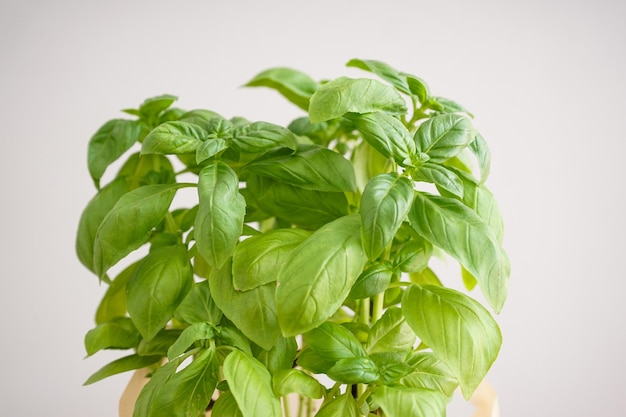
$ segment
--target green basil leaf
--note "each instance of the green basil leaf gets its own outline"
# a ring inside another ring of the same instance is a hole
[[[244,198],[239,192],[239,180],[236,173],[226,164],[220,161],[212,161],[200,171],[198,187],[199,201],[199,207],[195,223],[195,237],[198,250],[204,259],[214,268],[220,268],[232,254],[236,244],[242,232],[246,204]]]
[[[430,107],[437,111],[444,113],[465,113],[471,117],[473,116],[467,109],[458,103],[452,100],[442,97],[432,97],[429,103],[429,107]]]
[[[392,240],[408,213],[411,207],[414,193],[412,180],[394,173],[380,174],[373,178],[365,188],[362,195],[360,212],[362,223],[362,237],[364,250],[370,260],[374,260],[380,256]]]
[[[377,263],[367,268],[361,273],[352,287],[348,298],[356,300],[371,297],[384,291],[388,288],[394,274],[393,270],[387,263]]]
[[[289,228],[291,229],[279,229],[251,237],[239,243],[235,249],[233,256],[233,286],[240,291],[246,291],[268,283],[276,281],[279,269],[288,258],[292,250],[311,234],[301,229]]]
[[[256,417],[260,416],[277,417],[282,417],[282,412],[280,402],[273,391],[271,375],[267,369],[257,360],[241,351],[235,350],[227,356],[224,362],[223,371],[231,391],[244,417]]]
[[[491,156],[487,143],[481,134],[477,134],[474,140],[470,143],[469,148],[476,158],[477,159],[480,172],[480,184],[485,182],[490,172]]]
[[[233,136],[233,145],[238,148],[241,152],[254,153],[261,153],[273,149],[283,147],[295,150],[297,149],[297,143],[295,135],[288,129],[281,126],[265,122],[255,122],[248,125],[241,126],[234,131]]]
[[[345,66],[359,68],[377,75],[395,87],[399,91],[408,95],[411,94],[406,77],[402,75],[402,73],[383,62],[372,60],[351,59]]]
[[[337,362],[328,360],[309,348],[304,348],[298,356],[297,361],[297,365],[315,374],[320,374],[325,373]]]
[[[285,155],[283,151],[274,156],[264,156],[247,165],[248,170],[256,174],[268,177],[281,182],[311,190],[332,192],[355,191],[357,186],[354,171],[351,163],[340,154],[332,150],[314,145],[300,147],[297,153]]]
[[[184,354],[191,345],[198,341],[213,339],[215,335],[214,327],[207,323],[199,322],[200,323],[195,323],[184,329],[176,341],[168,348],[167,356],[170,361],[175,358]]]
[[[446,397],[435,391],[419,388],[392,387],[384,386],[380,386],[372,395],[373,401],[380,406],[386,417],[404,417],[408,416],[421,417],[445,417],[446,413],[445,409],[447,402]]]
[[[316,144],[325,145],[337,136],[341,125],[333,121],[327,122],[311,123],[309,118],[305,116],[306,117],[301,117],[294,120],[288,125],[288,129],[296,135],[302,137],[306,137]]]
[[[440,392],[449,397],[453,395],[454,391],[459,385],[457,380],[445,364],[431,352],[420,352],[412,355],[407,362],[414,370],[413,372],[403,378],[401,382],[404,386],[415,388],[425,388]]]
[[[213,119],[218,118],[223,118],[217,113],[209,110],[199,109],[195,109],[197,110],[192,110],[185,113],[179,118],[179,121],[193,124],[198,126],[202,128],[208,132],[211,127]]]
[[[153,417],[195,417],[203,414],[210,402],[217,383],[219,365],[214,349],[206,349],[196,356],[190,364],[169,378],[153,401],[153,412],[149,415]]]
[[[115,279],[111,281],[108,288],[97,309],[95,318],[96,324],[100,324],[108,322],[116,318],[125,316],[127,311],[126,306],[126,285],[133,273],[137,263],[133,263],[117,275]]]
[[[362,271],[366,261],[360,237],[361,222],[359,215],[351,215],[336,220],[320,228],[298,246],[279,272],[276,296],[280,326],[285,336],[290,336],[305,332],[319,326],[339,308],[348,295],[352,286]]]
[[[233,285],[231,258],[229,258],[221,269],[213,271],[209,281],[211,292],[216,304],[231,321],[253,342],[265,349],[269,349],[275,344],[281,333],[277,318],[275,295],[276,283],[271,283],[246,291],[237,291]]]
[[[100,180],[108,166],[115,161],[136,143],[140,139],[143,132],[143,127],[138,121],[134,121],[122,119],[115,119],[107,122],[94,134],[90,140],[88,147],[88,168],[94,182],[98,188]]]
[[[424,193],[416,193],[412,210],[409,215],[411,225],[417,233],[452,256],[476,278],[482,291],[491,307],[497,312],[501,310],[506,298],[510,271],[509,261],[494,232],[475,212],[458,201],[453,199],[435,196]]]
[[[364,348],[356,337],[351,331],[340,325],[332,322],[325,322],[318,327],[304,334],[303,338],[305,346],[328,361],[335,362],[345,358],[366,357],[366,353]]]
[[[427,162],[419,166],[412,176],[415,181],[423,181],[434,184],[455,196],[463,199],[464,191],[463,182],[454,172],[444,166],[437,164]]]
[[[411,350],[416,340],[416,336],[406,321],[401,309],[394,307],[390,307],[376,323],[372,327],[369,333],[367,344],[367,351],[371,354],[382,352],[403,352]]]
[[[402,354],[394,352],[381,352],[370,355],[370,359],[376,364],[380,377],[379,381],[384,385],[395,385],[404,377],[413,372],[413,368],[405,363],[406,354]]]
[[[394,267],[403,272],[407,272],[409,273],[422,271],[427,267],[433,252],[432,244],[422,238],[416,237],[403,243],[396,249],[392,259]]]
[[[471,298],[455,290],[440,287],[412,285],[406,290],[402,300],[402,308],[408,324],[418,336],[448,367],[459,381],[464,397],[468,399],[484,378],[497,356],[501,345],[502,339],[498,325],[483,306]]]
[[[305,373],[296,369],[291,368],[289,369],[282,369],[273,375],[273,388],[278,396],[284,396],[293,393],[297,393],[302,396],[309,398],[314,398],[318,399],[323,397],[326,391],[325,387],[319,383],[316,379]]]
[[[229,147],[227,143],[224,139],[216,138],[214,139],[209,139],[203,142],[197,147],[196,152],[196,163],[199,164],[223,151]]]
[[[349,205],[345,193],[314,191],[281,183],[265,177],[251,175],[247,182],[247,189],[243,190],[248,204],[268,214],[285,220],[291,223],[304,228],[315,229],[327,223],[349,214]]]
[[[148,241],[154,228],[162,221],[166,214],[177,190],[188,185],[182,184],[160,184],[156,185],[148,185],[138,188],[123,195],[103,219],[97,231],[94,246],[94,268],[97,275],[103,277],[109,268]]]
[[[162,184],[174,184],[176,180],[174,169],[169,159],[163,155],[151,154],[142,156],[138,152],[129,157],[116,176],[125,178],[130,191],[145,185]]]
[[[82,212],[79,222],[76,240],[76,252],[79,259],[83,265],[93,272],[95,272],[94,259],[94,242],[98,228],[108,213],[122,196],[129,191],[125,178],[117,178],[109,184],[101,189],[90,201]]]
[[[215,326],[218,325],[222,317],[222,313],[215,303],[211,294],[208,281],[202,281],[193,284],[191,289],[175,311],[174,315],[177,320],[191,324],[198,322],[207,322]]]
[[[423,285],[432,285],[442,287],[443,285],[435,273],[428,266],[426,268],[420,271],[412,272],[408,274],[412,283]]]
[[[394,171],[394,164],[393,159],[384,156],[365,141],[364,141],[355,147],[352,153],[351,159],[355,169],[356,179],[359,190],[363,190],[372,178],[382,173],[386,173]]]
[[[219,345],[234,347],[250,355],[253,355],[251,345],[251,341],[232,323],[225,317],[220,326],[216,328],[218,334],[216,334]]]
[[[442,114],[428,119],[419,126],[414,136],[416,145],[417,152],[424,153],[430,157],[429,161],[433,163],[441,163],[457,155],[473,141],[476,135],[476,132],[469,118],[459,114]]]
[[[368,384],[374,382],[379,379],[380,375],[377,366],[371,359],[364,357],[358,357],[354,358],[345,358],[340,360],[326,372],[329,378],[337,382],[344,384],[354,384],[361,383]]]
[[[306,111],[309,107],[309,100],[311,96],[316,90],[319,84],[312,79],[307,75],[297,70],[289,68],[274,68],[261,72],[245,85],[247,86],[259,86],[268,87],[276,90],[288,100],[302,109]]]
[[[161,124],[152,130],[144,139],[141,150],[141,154],[182,154],[193,153],[207,137],[207,133],[204,129],[197,125],[185,122],[177,121],[172,121]]]
[[[167,352],[171,345],[174,344],[182,332],[180,329],[162,329],[151,340],[142,339],[137,347],[137,352],[139,355],[146,356],[158,355],[162,357],[167,357]]]
[[[100,324],[86,333],[84,342],[88,357],[103,349],[127,349],[136,347],[139,342],[140,337],[130,318],[120,317],[109,322]]]
[[[155,406],[164,389],[166,384],[175,374],[182,361],[182,358],[178,358],[173,361],[165,363],[165,364],[157,369],[151,376],[148,382],[143,388],[140,393],[135,404],[133,415],[133,417],[151,417],[159,410],[155,410]]]
[[[211,417],[244,417],[239,408],[236,401],[231,392],[228,391],[220,393],[220,394],[214,405],[211,413]]]
[[[116,360],[106,365],[93,374],[85,381],[83,385],[89,385],[111,376],[125,372],[142,368],[149,366],[160,361],[163,357],[159,356],[141,356],[134,354]]]
[[[169,108],[159,114],[158,122],[159,124],[172,121],[176,121],[179,120],[182,115],[186,113],[186,111],[179,108]]]
[[[314,415],[317,417],[360,417],[361,415],[358,405],[352,394],[348,392],[330,400],[325,401],[319,411]]]
[[[402,73],[406,78],[408,87],[410,91],[411,95],[417,97],[419,102],[423,105],[429,103],[430,99],[430,90],[428,86],[425,81],[420,78],[410,74]]]
[[[320,86],[312,96],[309,108],[309,115],[311,122],[316,123],[340,117],[348,113],[367,113],[381,111],[395,115],[405,114],[407,110],[405,101],[396,90],[372,79],[353,79],[346,77],[341,77]]]
[[[148,119],[157,116],[162,112],[167,109],[178,99],[176,96],[166,94],[146,99],[141,105],[138,110],[139,114],[144,118]]]
[[[354,112],[345,116],[354,123],[356,129],[360,131],[365,141],[366,141],[386,158],[391,158],[397,162],[400,166],[411,166],[416,154],[416,148],[415,143],[408,130],[397,117],[381,112],[376,113],[354,114]]]
[[[295,338],[291,337],[287,338],[279,337],[274,345],[268,350],[262,350],[258,352],[255,352],[254,356],[273,374],[281,370],[292,368],[298,352],[298,347]]]
[[[470,291],[471,291],[475,288],[478,283],[475,277],[468,271],[463,267],[461,269],[461,274],[464,286]]]
[[[167,246],[152,251],[139,263],[127,285],[127,305],[128,311],[135,325],[145,339],[151,340],[167,323],[172,318],[177,307],[189,291],[193,283],[192,267],[187,258],[187,249],[183,246]]]

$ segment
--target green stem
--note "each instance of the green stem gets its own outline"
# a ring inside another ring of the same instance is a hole
[[[291,417],[291,414],[289,405],[289,401],[287,396],[284,396],[280,399],[282,399],[282,401],[284,412],[284,417]]]
[[[358,320],[358,322],[365,324],[369,326],[370,320],[370,298],[366,298],[361,300],[360,305],[360,310]]]
[[[373,300],[372,319],[372,323],[376,323],[382,316],[384,307],[384,292],[383,292],[375,295],[374,294]]]

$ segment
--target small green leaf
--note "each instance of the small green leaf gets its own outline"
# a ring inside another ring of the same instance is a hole
[[[193,283],[192,267],[187,258],[187,249],[183,246],[167,246],[151,251],[137,266],[127,285],[127,303],[128,311],[135,325],[145,339],[149,340],[161,330],[173,316],[177,307],[189,291]]]
[[[402,309],[407,322],[418,336],[447,366],[459,381],[464,397],[468,399],[484,378],[497,356],[502,342],[501,334],[496,322],[480,303],[457,291],[442,287],[412,285],[406,290],[402,300]]]
[[[311,190],[333,192],[356,191],[356,181],[352,164],[340,154],[329,149],[313,145],[300,147],[297,153],[285,155],[282,151],[275,156],[267,154],[247,165],[248,170],[259,175],[265,176],[281,182]]]
[[[358,404],[353,396],[347,391],[346,393],[335,398],[325,401],[319,411],[314,415],[317,417],[360,417],[361,415]]]
[[[284,396],[293,393],[297,393],[302,396],[310,398],[314,398],[318,399],[323,397],[326,391],[326,389],[316,379],[305,373],[296,369],[291,368],[281,370],[273,375],[273,388],[278,396]]]
[[[96,324],[100,324],[108,322],[116,318],[125,316],[127,311],[126,306],[126,285],[133,273],[137,263],[134,263],[130,265],[117,275],[115,279],[110,283],[108,288],[97,309],[96,316]]]
[[[369,333],[367,344],[367,351],[371,354],[383,352],[403,352],[410,351],[415,343],[416,339],[416,335],[406,321],[401,309],[394,307],[390,307],[376,323],[372,327]]]
[[[114,265],[128,254],[141,246],[149,240],[153,230],[162,220],[166,214],[177,190],[186,186],[185,184],[159,184],[157,185],[147,185],[136,189],[123,195],[103,219],[97,231],[94,246],[94,268],[97,275],[103,277],[110,267]]]
[[[194,153],[199,146],[207,137],[207,133],[204,129],[197,125],[185,122],[177,121],[172,121],[161,124],[152,130],[144,139],[141,150],[141,154],[162,154],[166,155],[173,154],[181,154]]]
[[[213,139],[209,139],[201,143],[196,150],[196,163],[199,164],[223,151],[229,147],[227,143],[224,139],[217,138]]]
[[[442,287],[443,285],[435,273],[428,267],[420,271],[414,272],[409,273],[409,276],[412,283],[423,285],[433,285]]]
[[[419,102],[423,105],[429,103],[430,99],[430,90],[428,86],[425,81],[418,77],[409,74],[403,73],[406,78],[407,82],[410,92],[413,96],[417,97]]]
[[[92,137],[88,146],[88,165],[89,171],[94,182],[98,188],[100,180],[108,166],[115,161],[136,143],[140,139],[143,132],[143,127],[138,121],[134,121],[122,119],[114,119],[104,124]]]
[[[98,228],[108,213],[115,205],[120,198],[129,190],[125,178],[117,178],[109,184],[101,189],[90,201],[85,208],[80,218],[76,239],[76,252],[81,263],[93,272],[95,272],[94,259],[94,242]]]
[[[220,268],[232,254],[236,244],[242,232],[246,206],[245,200],[239,192],[239,180],[236,173],[226,163],[219,161],[212,161],[200,172],[198,185],[199,207],[195,223],[195,237],[198,250],[204,259],[214,268]]]
[[[473,141],[476,135],[476,132],[469,118],[459,114],[442,114],[428,119],[419,126],[414,136],[417,152],[424,153],[430,157],[430,162],[435,163],[441,163],[457,155]]]
[[[271,283],[246,291],[238,291],[233,287],[231,258],[229,258],[220,270],[214,270],[209,279],[211,293],[215,302],[228,318],[253,342],[265,349],[270,349],[276,342],[280,335],[280,330],[277,317],[275,295],[276,283]]]
[[[291,102],[306,111],[309,107],[309,100],[311,96],[320,85],[307,75],[297,70],[289,68],[273,68],[262,72],[249,81],[245,86],[257,86],[268,87],[276,90]]]
[[[374,382],[379,379],[380,375],[377,366],[371,359],[364,357],[358,357],[354,358],[345,358],[340,360],[327,371],[326,374],[335,381],[344,384],[356,384],[361,383],[368,384]]]
[[[303,338],[305,346],[328,361],[335,362],[345,358],[365,357],[366,353],[364,348],[354,334],[344,327],[338,324],[331,322],[326,322],[318,327],[304,334]]]
[[[352,286],[362,271],[366,261],[360,237],[361,222],[359,215],[350,215],[327,224],[315,232],[297,247],[279,272],[276,299],[278,307],[278,318],[284,335],[289,336],[308,331],[320,325],[340,307],[348,295]]]
[[[208,110],[200,109],[195,109],[187,112],[180,116],[179,121],[194,124],[208,131],[211,121],[215,118],[222,118],[218,113]]]
[[[365,141],[362,141],[359,145],[356,146],[352,153],[351,158],[355,171],[358,188],[362,191],[372,178],[382,173],[388,173],[394,171],[395,164],[392,158],[383,156],[380,152],[370,145]]]
[[[433,246],[427,241],[418,237],[414,237],[408,241],[404,242],[396,249],[392,259],[394,267],[401,271],[410,273],[422,271],[426,268],[433,253]]]
[[[395,385],[404,377],[413,372],[413,368],[405,363],[406,355],[396,352],[381,352],[370,355],[370,359],[376,364],[380,376],[379,381],[384,385],[388,385],[390,386]]]
[[[359,68],[377,75],[392,85],[401,92],[407,94],[411,94],[406,77],[402,75],[402,73],[381,61],[370,60],[351,59],[345,66]]]
[[[85,346],[88,356],[90,356],[103,349],[127,349],[136,347],[139,342],[140,336],[129,318],[121,317],[108,322],[100,324],[86,333],[85,338]]]
[[[417,233],[452,256],[477,279],[482,292],[495,312],[500,312],[506,298],[510,271],[510,263],[493,230],[472,210],[456,200],[432,195],[425,193],[416,193],[412,210],[409,214],[411,225]]]
[[[143,155],[136,153],[129,157],[116,176],[121,177],[125,177],[129,190],[134,190],[145,185],[162,184],[172,184],[176,182],[176,179],[173,166],[167,156],[154,154]]]
[[[190,324],[198,322],[207,322],[215,326],[218,325],[222,317],[222,313],[215,303],[211,294],[208,281],[202,281],[193,284],[192,288],[177,308],[174,314],[177,320],[185,322]]]
[[[170,361],[179,356],[183,355],[191,345],[198,341],[213,339],[215,335],[214,327],[207,323],[199,322],[200,323],[195,323],[184,329],[174,344],[172,344],[168,350],[167,356]]]
[[[297,149],[297,141],[295,135],[289,129],[273,124],[265,122],[255,122],[248,125],[244,125],[236,129],[233,134],[233,145],[242,152],[253,153],[261,153],[272,149],[284,147],[295,150]]]
[[[385,157],[393,159],[401,166],[412,166],[416,153],[415,143],[408,130],[395,116],[380,112],[376,113],[356,114],[347,114],[346,117],[354,123],[356,129],[360,131],[363,137],[368,143]]]
[[[167,328],[159,331],[156,336],[149,340],[145,339],[142,339],[137,347],[137,352],[139,355],[146,356],[158,355],[162,357],[167,357],[167,352],[171,345],[174,344],[182,332],[180,329],[167,329]]]
[[[384,291],[388,288],[394,274],[393,269],[386,263],[376,263],[366,269],[359,275],[349,294],[349,299],[361,299],[371,297]]]
[[[477,134],[474,140],[470,143],[469,148],[476,158],[478,162],[480,173],[480,184],[485,182],[490,172],[491,156],[487,143],[481,134]]]
[[[231,391],[244,417],[256,417],[260,416],[275,417],[282,417],[280,401],[273,392],[272,381],[270,373],[259,361],[248,355],[238,350],[235,350],[227,356],[224,362],[223,371]]]
[[[162,112],[167,109],[178,99],[176,96],[166,94],[146,99],[138,109],[139,114],[142,118],[149,119],[159,115]]]
[[[288,258],[292,250],[311,234],[301,229],[291,228],[274,230],[266,233],[251,237],[239,243],[235,249],[233,256],[233,284],[236,289],[246,291],[268,283],[276,281],[279,269]]]
[[[285,338],[280,336],[270,350],[262,350],[258,352],[255,352],[254,356],[273,374],[281,370],[292,368],[298,352],[298,348],[297,343],[294,337]]]
[[[445,396],[435,391],[419,388],[392,387],[384,386],[380,386],[372,395],[373,401],[380,406],[386,417],[445,417],[446,414],[445,409],[447,401]]]
[[[468,116],[473,117],[472,113],[471,113],[464,107],[458,103],[452,100],[442,97],[432,97],[429,103],[429,107],[433,108],[433,109],[442,113],[466,113]]]
[[[464,192],[463,181],[451,170],[442,165],[427,162],[419,166],[412,176],[415,181],[422,181],[434,184],[437,186],[458,197],[463,198]]]
[[[311,122],[316,123],[340,117],[348,113],[367,113],[381,111],[395,115],[405,114],[407,110],[405,101],[396,90],[372,79],[353,79],[345,77],[341,77],[320,86],[311,98],[309,109],[309,115]]]
[[[370,260],[374,260],[380,256],[393,239],[408,213],[411,207],[414,193],[412,180],[394,173],[380,174],[373,178],[365,188],[362,195],[360,212],[362,223],[362,237],[364,250]]]
[[[111,376],[125,372],[142,368],[149,366],[160,361],[163,357],[159,356],[141,356],[133,354],[114,361],[106,365],[89,377],[83,385],[89,385]]]

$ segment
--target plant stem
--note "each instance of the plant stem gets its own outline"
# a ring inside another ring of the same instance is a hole
[[[282,399],[282,403],[284,411],[284,417],[291,417],[291,415],[288,397],[287,396],[283,396]]]
[[[382,316],[384,307],[384,292],[382,292],[375,295],[374,294],[373,300],[372,319],[372,323],[376,323]]]
[[[370,320],[370,298],[366,298],[361,300],[360,305],[360,310],[358,320],[358,322],[365,324],[369,326]]]

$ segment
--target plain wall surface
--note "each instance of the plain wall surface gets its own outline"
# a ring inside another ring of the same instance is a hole
[[[145,98],[165,93],[178,95],[180,108],[209,108],[228,117],[237,115],[284,124],[302,113],[270,90],[238,88],[260,71],[273,66],[290,66],[307,72],[314,78],[367,75],[343,66],[350,58],[377,59],[425,79],[434,94],[452,98],[470,109],[493,154],[492,174],[487,183],[498,199],[506,224],[505,246],[512,261],[510,296],[498,320],[504,335],[502,351],[488,378],[499,394],[503,417],[560,415],[578,417],[623,415],[626,338],[623,322],[626,317],[624,259],[625,212],[623,163],[625,146],[626,3],[608,0],[590,2],[553,0],[514,2],[482,1],[230,1],[25,1],[0,4],[0,232],[0,303],[1,331],[0,414],[7,416],[116,416],[118,399],[130,375],[122,374],[88,387],[80,386],[91,373],[123,352],[100,353],[84,361],[83,334],[93,326],[93,313],[105,289],[75,258],[74,239],[80,212],[95,192],[86,168],[86,149],[89,138],[108,119],[124,116],[118,110],[139,105]],[[471,409],[455,402],[449,416],[468,417]]]

